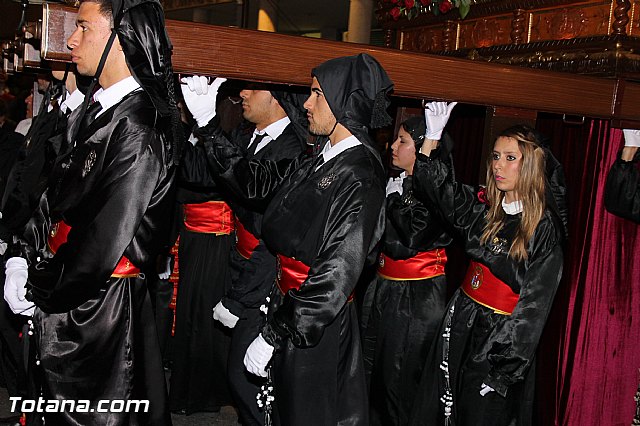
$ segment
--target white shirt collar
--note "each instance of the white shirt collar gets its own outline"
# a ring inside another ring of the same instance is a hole
[[[265,127],[262,131],[254,130],[249,146],[251,146],[256,136],[259,135],[266,134],[267,136],[261,140],[257,146],[255,151],[256,153],[266,146],[269,142],[278,138],[284,131],[286,127],[290,124],[290,120],[288,116],[286,116],[278,120]]]
[[[510,203],[506,203],[504,197],[502,200],[502,207],[506,214],[511,215],[515,215],[521,213],[523,210],[523,206],[521,201],[519,200],[514,201]]]
[[[96,117],[101,115],[104,112],[121,101],[127,95],[141,88],[139,84],[132,75],[114,84],[107,89],[106,90],[101,88],[94,94],[94,99],[101,104],[102,108]]]
[[[356,137],[352,135],[344,139],[332,146],[328,140],[321,153],[324,159],[324,163],[326,163],[348,149],[362,144]]]

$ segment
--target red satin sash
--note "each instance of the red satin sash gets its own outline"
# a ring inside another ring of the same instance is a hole
[[[253,252],[258,245],[259,241],[254,235],[245,228],[241,221],[236,218],[236,249],[240,255],[246,259],[250,258]]]
[[[377,271],[383,278],[396,281],[413,280],[419,280],[431,278],[445,274],[444,268],[447,260],[445,249],[439,248],[433,250],[422,252],[408,259],[400,260],[395,260],[381,252]]]
[[[228,204],[222,201],[209,201],[209,202],[193,204],[186,204],[183,206],[184,216],[183,216],[185,228],[191,232],[204,233],[210,233],[220,235],[229,235],[234,229],[234,223],[231,209]]]
[[[55,254],[62,244],[66,243],[68,235],[71,229],[72,228],[63,221],[60,221],[52,226],[47,240],[47,244],[51,253]],[[140,269],[134,265],[124,256],[122,256],[113,272],[111,276],[116,278],[131,277],[137,277],[140,273]]]
[[[492,274],[490,270],[485,266],[475,261],[471,261],[468,270],[461,287],[465,294],[477,303],[494,310],[495,313],[506,315],[510,315],[513,311],[519,299],[519,294],[514,293],[510,287]]]

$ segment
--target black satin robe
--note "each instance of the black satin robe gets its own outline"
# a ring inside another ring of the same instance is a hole
[[[373,262],[375,247],[384,229],[384,172],[380,162],[364,144],[351,148],[326,163],[316,172],[317,158],[303,154],[293,161],[270,162],[247,161],[239,148],[227,143],[212,144],[213,137],[205,142],[208,158],[213,169],[233,190],[249,199],[269,201],[262,223],[262,237],[270,249],[285,256],[294,258],[310,266],[309,276],[299,290],[291,290],[284,295],[274,287],[268,321],[262,331],[265,340],[276,348],[273,360],[276,409],[276,422],[283,425],[368,425],[368,407],[356,308],[349,298],[367,261]]]
[[[453,401],[451,425],[474,426],[530,425],[532,421],[532,409],[535,374],[534,362],[537,346],[556,292],[562,272],[563,256],[561,245],[563,225],[558,217],[547,208],[527,247],[528,259],[518,263],[507,255],[521,215],[506,215],[503,228],[497,235],[498,239],[487,245],[481,245],[479,239],[485,224],[486,205],[480,201],[473,188],[455,182],[446,164],[419,154],[414,167],[414,187],[416,196],[438,211],[443,221],[454,228],[464,240],[466,253],[474,260],[483,264],[520,296],[512,315],[501,315],[475,302],[458,289],[448,306],[438,339],[428,358],[410,422],[416,425],[444,425],[444,405],[438,400],[445,392],[446,377],[440,367],[444,354],[448,353],[449,380]],[[479,393],[482,382],[496,390],[483,397]],[[450,322],[450,339],[443,337]]]
[[[232,331],[212,319],[212,310],[228,290],[231,284],[229,262],[235,235],[192,232],[181,225],[179,249],[180,274],[177,295],[175,330],[172,346],[173,360],[170,388],[170,411],[184,414],[219,411],[220,407],[233,404],[227,378],[228,353]],[[181,204],[196,204],[211,201],[225,201],[225,195],[210,175],[202,147],[186,143],[184,149],[179,171],[177,201]]]
[[[613,164],[607,176],[604,192],[604,200],[606,209],[611,213],[640,224],[640,170],[638,166],[640,159],[640,150],[638,150],[634,156],[633,161],[624,161],[619,158]]]
[[[45,399],[87,399],[93,406],[100,400],[149,399],[149,413],[45,413],[47,424],[100,425],[142,424],[155,425],[171,424],[166,402],[166,387],[152,309],[144,278],[116,278],[110,276],[122,255],[144,271],[154,266],[157,252],[165,241],[173,202],[173,168],[169,167],[167,145],[157,124],[156,112],[144,91],[137,91],[128,95],[118,104],[106,111],[79,134],[76,146],[57,162],[52,174],[51,185],[43,196],[38,210],[27,226],[25,237],[31,249],[29,280],[37,309],[34,318],[34,334],[43,380],[42,392]],[[51,258],[45,260],[46,240],[51,224],[63,220],[72,227],[67,240]],[[78,110],[71,116],[69,132],[79,122],[74,118]]]
[[[240,420],[245,425],[264,425],[264,414],[255,401],[264,380],[246,371],[243,361],[248,346],[258,335],[266,319],[264,313],[258,308],[266,302],[266,298],[270,294],[276,274],[276,258],[261,238],[262,232],[262,214],[264,210],[253,208],[240,200],[231,204],[237,218],[249,232],[259,239],[259,243],[248,260],[234,250],[231,255],[232,286],[223,298],[221,303],[239,318],[233,330],[228,367],[229,379]],[[297,134],[293,125],[289,124],[279,136],[253,155],[251,159],[277,161],[285,159],[294,159],[304,151],[306,144]],[[252,133],[242,134],[237,132],[230,138],[244,149],[248,147]]]
[[[407,425],[412,404],[425,363],[427,354],[437,332],[444,313],[446,302],[446,279],[445,275],[421,280],[388,280],[377,274],[376,279],[366,291],[374,293],[367,324],[363,324],[363,348],[370,395],[370,425]],[[386,209],[386,223],[381,251],[391,258],[398,260],[407,259],[423,252],[448,246],[452,241],[439,219],[413,196],[413,176],[407,176],[403,182],[403,195],[393,192],[387,196]]]

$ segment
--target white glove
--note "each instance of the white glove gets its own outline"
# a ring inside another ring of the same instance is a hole
[[[440,140],[443,130],[446,125],[452,110],[457,104],[457,102],[452,102],[448,104],[445,102],[430,102],[425,106],[426,138],[432,140]]]
[[[251,373],[258,376],[265,377],[267,376],[265,369],[271,358],[274,350],[274,347],[268,344],[264,339],[260,333],[249,346],[245,354],[244,360],[244,364],[247,370]]]
[[[484,383],[482,383],[480,390],[480,395],[483,396],[484,396],[493,391],[496,391],[491,387],[489,386]]]
[[[640,130],[636,129],[625,129],[623,130],[625,142],[624,145],[626,147],[640,147]]]
[[[239,318],[228,310],[222,303],[221,300],[213,309],[213,319],[218,321],[228,328],[234,328]]]
[[[181,80],[181,88],[185,103],[194,118],[200,127],[206,126],[209,122],[216,114],[216,99],[220,85],[226,81],[226,78],[217,78],[210,84],[208,84],[208,78],[204,76],[193,76],[191,77],[183,77]]]
[[[404,180],[400,177],[396,178],[389,178],[386,189],[386,194],[387,196],[395,192],[399,193],[401,196],[403,193],[403,189],[402,185]]]
[[[35,305],[25,299],[26,293],[26,285],[28,277],[28,268],[26,260],[20,257],[13,257],[7,260],[5,268],[5,273],[4,298],[11,309],[13,313],[28,316],[32,316],[35,310]]]
[[[172,260],[173,260],[171,256],[167,256],[166,258],[166,262],[165,269],[163,272],[158,274],[159,279],[163,280],[167,280],[170,277],[171,273],[171,266]]]

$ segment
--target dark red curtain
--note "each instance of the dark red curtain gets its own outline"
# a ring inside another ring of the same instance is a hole
[[[570,237],[565,252],[565,266],[562,282],[538,352],[538,371],[537,425],[612,425],[630,425],[635,411],[634,395],[638,384],[640,361],[640,251],[639,226],[605,212],[603,201],[603,191],[606,175],[622,144],[622,132],[609,126],[608,120],[588,120],[582,125],[566,124],[556,116],[542,115],[537,120],[537,128],[553,139],[552,150],[564,167],[569,191]]]

